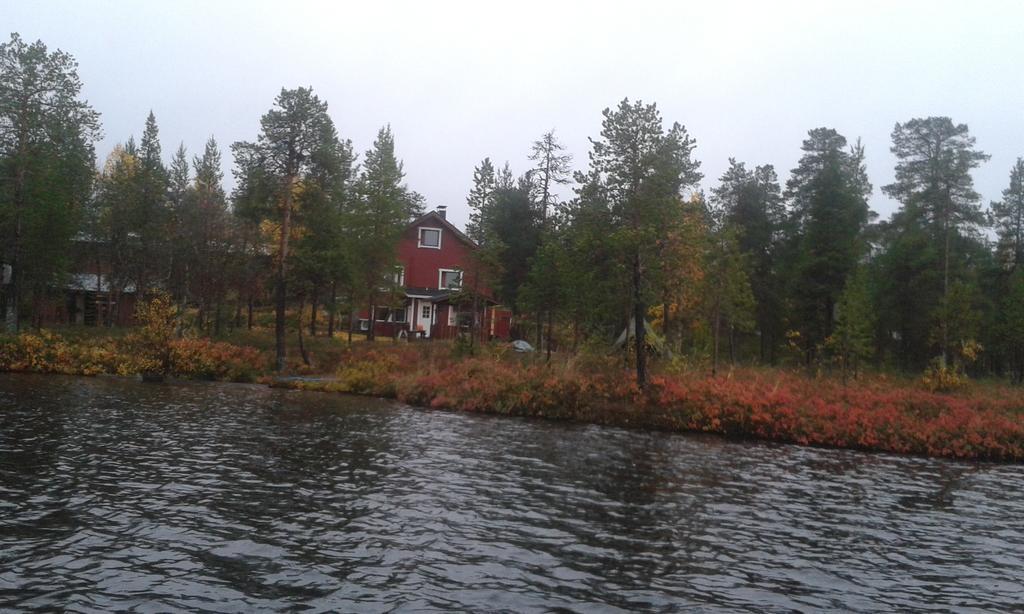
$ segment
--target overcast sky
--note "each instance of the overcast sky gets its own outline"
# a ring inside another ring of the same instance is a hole
[[[449,205],[452,220],[463,225],[468,215],[465,199],[474,167],[485,155],[522,173],[531,142],[552,127],[583,169],[591,137],[600,133],[601,110],[627,97],[657,103],[667,123],[678,120],[696,139],[706,189],[714,186],[731,156],[751,164],[774,164],[783,183],[798,159],[800,143],[810,128],[828,126],[866,146],[874,209],[886,217],[896,208],[879,190],[893,178],[890,134],[895,123],[929,115],[947,115],[969,126],[980,148],[993,156],[974,176],[986,204],[1005,188],[1013,161],[1024,154],[1024,2],[772,2],[558,3],[323,2],[38,2],[1,0],[1,27],[71,53],[79,61],[85,96],[102,115],[104,137],[96,149],[101,162],[115,144],[140,133],[150,108],[157,117],[165,159],[183,142],[191,154],[200,152],[207,137],[214,134],[223,149],[227,182],[232,186],[230,142],[255,139],[259,119],[282,87],[310,86],[327,103],[340,132],[363,153],[383,124],[391,123],[410,187],[422,193],[430,206]]]

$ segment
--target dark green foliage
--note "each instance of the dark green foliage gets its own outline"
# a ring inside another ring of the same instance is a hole
[[[790,329],[799,333],[800,344],[807,362],[814,360],[819,349],[832,332],[835,306],[851,272],[865,252],[866,247],[862,234],[871,215],[866,199],[871,190],[864,168],[863,148],[858,144],[848,150],[845,138],[832,129],[818,128],[810,131],[802,146],[803,154],[788,183],[786,193],[793,207],[788,224]]]
[[[20,315],[30,301],[34,304],[46,297],[52,287],[61,284],[70,264],[67,258],[71,241],[80,228],[93,179],[94,157],[93,142],[99,135],[99,116],[80,96],[82,87],[74,57],[61,51],[50,52],[42,42],[27,43],[13,33],[9,42],[0,44],[0,262],[10,269],[10,282],[0,297],[0,315],[9,331],[20,328]]]
[[[958,246],[976,237],[978,228],[986,222],[980,207],[980,198],[973,186],[972,170],[989,157],[974,148],[975,141],[964,124],[955,124],[947,117],[929,117],[922,119],[914,119],[894,127],[892,151],[898,159],[895,182],[882,190],[902,203],[901,211],[893,220],[904,225],[912,224],[924,231],[937,248],[938,256],[933,265],[941,274],[941,286],[924,297],[935,306],[924,313],[936,315],[931,337],[944,366],[958,332],[952,319],[958,307],[953,304],[952,288],[960,273],[969,271],[957,265],[952,255]]]
[[[1016,160],[1001,198],[984,213],[970,173],[986,160],[966,126],[938,116],[898,123],[892,133],[896,177],[883,191],[903,205],[889,220],[872,224],[864,149],[830,128],[811,129],[783,193],[772,165],[749,167],[732,159],[705,204],[692,139],[679,123],[666,128],[657,107],[627,100],[603,112],[601,133],[591,141],[588,169],[574,175],[575,195],[570,202],[559,202],[559,187],[569,183],[571,158],[551,130],[531,144],[531,168],[520,176],[486,158],[474,169],[467,234],[480,246],[464,272],[461,299],[479,311],[481,300],[496,300],[514,311],[519,335],[537,339],[538,348],[606,347],[632,320],[638,385],[646,383],[646,319],[685,355],[718,363],[719,345],[727,342],[731,358],[769,363],[791,359],[783,340],[796,342],[800,361],[815,367],[836,364],[854,373],[872,359],[879,365],[914,371],[950,359],[958,376],[967,368],[1024,380],[1024,157]],[[286,307],[326,306],[333,319],[338,307],[396,306],[405,300],[392,274],[401,233],[424,209],[423,198],[407,186],[390,127],[381,129],[359,168],[351,141],[340,139],[326,106],[309,88],[283,89],[262,119],[257,140],[233,144],[236,185],[229,201],[222,186],[221,153],[213,137],[191,161],[181,145],[165,167],[156,118],[150,111],[141,135],[115,147],[97,175],[93,151],[99,116],[80,98],[81,86],[72,56],[13,37],[0,47],[0,264],[11,273],[0,294],[0,312],[9,328],[19,327],[18,314],[33,314],[37,324],[45,302],[59,300],[75,253],[108,289],[107,324],[112,324],[121,293],[163,288],[181,308],[196,308],[198,328],[216,335],[224,306],[234,300],[236,325],[244,304],[265,303],[273,286],[278,369],[284,367]]]
[[[388,126],[380,130],[372,148],[367,151],[361,174],[355,186],[355,197],[350,214],[345,224],[352,248],[349,252],[349,263],[352,274],[352,296],[362,298],[364,306],[391,305],[393,301],[388,295],[394,284],[392,273],[397,265],[396,257],[397,245],[403,231],[410,220],[423,213],[422,197],[403,183],[404,176],[403,163],[396,158],[393,134]],[[374,334],[371,325],[370,338]]]
[[[999,317],[995,327],[997,334],[997,341],[993,349],[1000,351],[1005,359],[1007,369],[1015,383],[1024,383],[1024,268],[1018,268],[1007,279],[1006,290],[999,305]]]
[[[1016,163],[1011,170],[1009,180],[1009,185],[1002,193],[1003,201],[993,202],[991,206],[994,223],[999,239],[998,249],[1001,261],[1009,267],[1017,268],[1024,265],[1024,158],[1017,158]]]
[[[849,276],[847,283],[836,307],[835,327],[832,334],[827,341],[827,348],[839,363],[844,383],[851,372],[855,375],[861,364],[866,363],[874,353],[875,342],[876,318],[866,271],[859,269]]]
[[[712,191],[713,202],[721,211],[721,223],[735,233],[739,251],[745,256],[749,266],[749,280],[756,307],[756,328],[760,340],[759,350],[761,362],[774,362],[775,351],[783,336],[782,300],[783,290],[780,275],[780,249],[785,220],[785,211],[776,173],[771,165],[758,166],[751,172],[743,163],[730,159],[730,168],[721,176],[719,186]]]
[[[690,157],[695,144],[682,125],[675,123],[666,131],[656,106],[630,102],[626,99],[615,109],[605,109],[600,138],[592,141],[589,173],[579,177],[579,212],[593,208],[598,216],[606,216],[605,236],[613,251],[610,259],[627,272],[628,284],[613,294],[628,293],[630,309],[626,322],[632,317],[636,330],[635,339],[637,384],[642,387],[646,382],[645,328],[648,306],[660,298],[658,291],[673,265],[660,257],[661,247],[669,238],[669,231],[681,216],[682,190],[693,186],[700,180],[699,163]]]
[[[275,289],[275,312],[276,365],[278,370],[284,370],[286,359],[285,347],[287,291],[293,218],[296,205],[296,192],[308,178],[316,173],[319,159],[317,154],[333,139],[337,138],[333,123],[327,112],[327,104],[319,99],[310,88],[299,88],[292,90],[283,89],[275,100],[274,107],[261,118],[261,132],[255,143],[239,142],[231,145],[242,173],[240,179],[254,183],[240,191],[244,201],[251,201],[254,196],[264,198],[263,202],[245,202],[251,214],[269,213],[265,219],[272,220],[277,226]]]

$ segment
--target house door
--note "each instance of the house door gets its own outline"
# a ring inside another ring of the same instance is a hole
[[[415,314],[414,329],[424,331],[424,336],[430,337],[434,305],[431,302],[417,300],[415,306]]]

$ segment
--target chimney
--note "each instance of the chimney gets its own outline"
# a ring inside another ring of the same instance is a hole
[[[440,205],[436,207],[436,211],[440,216],[442,219],[446,219],[446,211],[447,207],[443,205]]]

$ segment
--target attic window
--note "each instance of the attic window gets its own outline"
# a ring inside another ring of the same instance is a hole
[[[418,247],[440,249],[441,237],[441,229],[437,228],[430,228],[422,227],[418,229],[419,233],[418,238]]]

